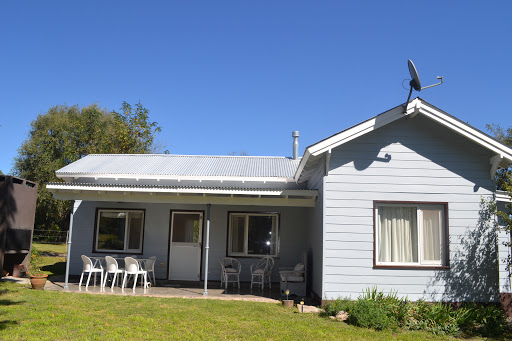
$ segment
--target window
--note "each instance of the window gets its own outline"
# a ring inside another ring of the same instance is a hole
[[[446,235],[447,227],[445,215],[447,208],[447,204],[411,203],[401,203],[375,202],[375,265],[408,266],[432,266],[437,267],[446,265],[447,245]]]
[[[131,253],[142,252],[142,245],[144,221],[144,210],[115,210],[99,209],[97,212],[96,235],[95,246],[96,251],[102,251],[129,252]]]
[[[261,256],[265,255],[278,256],[278,230],[279,214],[240,213],[229,213],[228,256]]]

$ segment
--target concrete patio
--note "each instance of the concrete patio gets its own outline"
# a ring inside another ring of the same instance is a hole
[[[132,287],[123,289],[118,286],[102,288],[99,285],[99,278],[96,286],[93,285],[92,278],[88,290],[83,283],[81,287],[78,286],[79,280],[79,276],[71,276],[68,285],[68,289],[64,291],[64,283],[63,276],[54,276],[49,279],[46,284],[44,289],[48,291],[55,291],[90,294],[110,295],[140,296],[178,298],[201,299],[236,300],[243,301],[274,303],[278,303],[285,298],[280,295],[279,283],[273,283],[272,289],[266,287],[263,291],[259,288],[250,289],[250,283],[246,283],[242,282],[240,290],[231,286],[228,289],[220,288],[220,281],[215,281],[209,282],[208,289],[208,295],[203,295],[204,287],[204,282],[157,281],[157,286],[143,289],[139,284],[134,291]],[[318,308],[314,307],[318,303],[309,297],[300,297],[290,296],[289,299],[293,299],[297,305],[303,298],[305,302],[304,312],[318,312]],[[1,281],[8,281],[23,284],[30,285],[29,278],[16,278],[9,276],[1,278]]]
[[[273,283],[272,288],[265,287],[264,291],[255,287],[251,290],[250,283],[242,282],[240,290],[236,287],[230,285],[227,290],[220,287],[220,281],[214,281],[208,282],[208,294],[204,296],[204,282],[193,282],[157,280],[157,285],[144,290],[138,283],[134,291],[131,286],[122,290],[118,285],[111,289],[108,285],[104,288],[99,287],[99,277],[98,282],[94,287],[92,278],[88,289],[85,289],[84,283],[79,288],[79,277],[71,276],[68,285],[68,289],[64,290],[64,280],[60,277],[53,277],[49,279],[44,290],[64,291],[70,292],[113,295],[147,296],[162,297],[174,297],[204,299],[239,300],[244,301],[253,301],[275,303],[279,303],[284,297],[280,295],[279,283]],[[307,304],[313,304],[313,299],[306,297],[300,297],[290,296],[290,299],[294,299],[298,304],[303,298]]]

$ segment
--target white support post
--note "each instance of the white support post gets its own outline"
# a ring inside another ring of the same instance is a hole
[[[331,155],[331,149],[328,149],[327,154],[326,152],[325,165],[325,176],[328,176],[329,174],[330,167]]]
[[[203,295],[207,296],[208,294],[207,286],[208,278],[208,269],[209,249],[209,242],[210,222],[210,214],[211,204],[207,204],[207,212],[206,217],[207,218],[206,225],[206,235],[205,252],[205,256],[204,277],[204,290]]]
[[[72,205],[72,209],[70,217],[70,224],[68,233],[67,248],[66,266],[65,277],[64,290],[68,290],[69,274],[70,261],[71,249],[72,239],[73,221],[74,215],[77,207],[80,205],[81,201],[73,201]]]

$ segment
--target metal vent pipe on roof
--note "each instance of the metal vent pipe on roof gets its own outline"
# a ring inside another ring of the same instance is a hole
[[[298,139],[299,135],[299,131],[292,131],[293,143],[293,158],[295,161],[298,157],[299,149]]]

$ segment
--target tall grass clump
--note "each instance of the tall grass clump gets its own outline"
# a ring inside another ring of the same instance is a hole
[[[336,316],[340,311],[344,311],[348,312],[350,310],[350,306],[354,303],[348,299],[343,299],[339,298],[336,300],[327,302],[324,307],[324,311],[321,315],[328,316]]]

